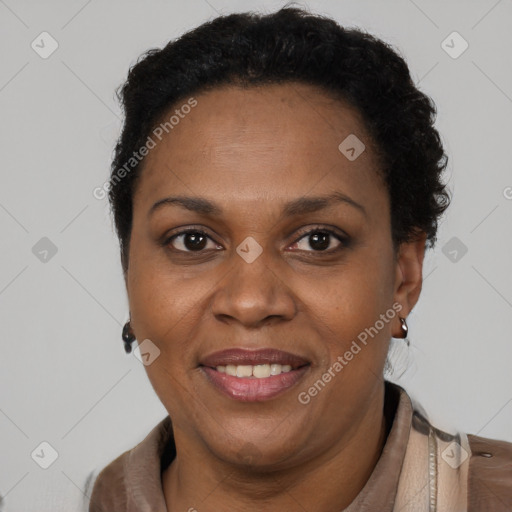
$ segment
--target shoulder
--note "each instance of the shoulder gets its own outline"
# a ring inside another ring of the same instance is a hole
[[[172,457],[175,453],[172,424],[170,417],[166,416],[137,445],[121,454],[97,473],[97,475],[93,472],[90,476],[90,499],[89,512],[100,512],[111,511],[122,512],[133,506],[133,502],[142,503],[151,503],[162,504],[160,475],[162,470],[162,462],[167,460],[166,457]],[[169,449],[167,454],[165,448]]]
[[[506,512],[512,510],[512,443],[500,440],[491,439],[468,434],[467,438],[472,452],[469,464],[468,489],[468,511],[472,512],[492,510],[494,512]]]
[[[115,459],[102,469],[93,471],[89,476],[87,484],[88,490],[87,495],[90,496],[89,508],[88,512],[103,512],[106,510],[115,510],[120,512],[126,508],[127,504],[124,481],[125,475],[125,465],[129,454],[128,450]]]
[[[443,497],[451,500],[456,493],[455,487],[460,486],[463,493],[460,497],[461,503],[467,499],[467,512],[512,512],[512,442],[482,437],[460,431],[453,433],[440,430],[430,423],[420,404],[412,399],[414,410],[411,432],[417,432],[423,434],[423,443],[425,444],[431,430],[435,435],[439,463],[438,468],[440,477],[444,485]],[[446,510],[455,510],[454,506]]]

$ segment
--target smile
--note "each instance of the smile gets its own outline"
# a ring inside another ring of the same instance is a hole
[[[225,395],[235,400],[253,402],[269,400],[283,393],[296,385],[306,374],[310,366],[309,363],[293,370],[290,365],[268,364],[261,365],[230,365],[213,368],[204,366],[199,366],[206,376],[209,383]]]

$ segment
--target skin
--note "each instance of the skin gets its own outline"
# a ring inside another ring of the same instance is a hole
[[[295,83],[246,89],[225,86],[196,96],[198,103],[148,155],[135,194],[128,270],[125,276],[133,331],[139,341],[149,339],[161,350],[158,358],[145,368],[153,388],[173,420],[177,457],[161,477],[168,510],[229,511],[331,511],[346,508],[363,488],[380,456],[385,440],[383,369],[391,336],[400,337],[400,322],[397,314],[306,406],[298,401],[298,394],[309,389],[349,348],[353,340],[396,303],[403,306],[399,316],[406,317],[415,304],[421,291],[425,236],[392,250],[389,197],[379,175],[373,146],[357,110],[311,86]],[[198,366],[201,356],[230,347],[260,348],[269,346],[298,354],[312,362],[308,371],[298,385],[273,399],[261,402],[237,402],[214,389]],[[342,201],[315,212],[282,218],[282,204],[295,199],[327,194],[339,190],[364,207],[366,213]],[[203,215],[176,205],[166,205],[147,217],[153,203],[171,195],[206,197],[222,208],[222,215]],[[163,246],[162,240],[188,227],[199,227],[209,234],[199,253],[184,235]],[[307,231],[331,227],[350,238],[347,246],[331,235],[327,250],[321,250]],[[355,161],[349,161],[337,147],[352,132],[365,143],[366,149]],[[250,235],[260,244],[264,252],[250,265],[235,250]]]

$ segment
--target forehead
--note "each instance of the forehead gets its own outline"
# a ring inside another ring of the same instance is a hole
[[[197,103],[192,109],[180,109],[188,102],[187,98],[173,106],[162,118],[164,123],[174,115],[172,129],[168,126],[160,140],[151,134],[156,144],[146,157],[134,197],[134,210],[140,207],[148,208],[159,198],[176,193],[222,199],[231,203],[256,204],[261,200],[283,202],[301,195],[339,190],[363,200],[375,194],[382,195],[382,187],[377,173],[378,165],[373,146],[359,112],[345,102],[333,98],[316,87],[294,83],[249,88],[223,87],[193,97]],[[356,159],[348,159],[346,149],[355,144],[358,152],[365,148]]]

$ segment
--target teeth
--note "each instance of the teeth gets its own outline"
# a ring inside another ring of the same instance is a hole
[[[281,373],[282,369],[282,365],[276,364],[272,364],[270,367],[270,374],[273,375],[278,375]]]
[[[254,377],[261,378],[265,378],[270,376],[271,374],[271,366],[268,364],[263,364],[261,365],[257,365],[252,368],[252,374]]]
[[[251,365],[239,365],[241,366],[236,366],[236,376],[239,377],[251,377],[252,375],[252,369],[253,369]]]
[[[287,372],[291,371],[291,365],[271,364],[262,364],[260,365],[235,365],[217,366],[215,369],[221,373],[226,373],[227,375],[234,376],[241,378],[265,378]]]

